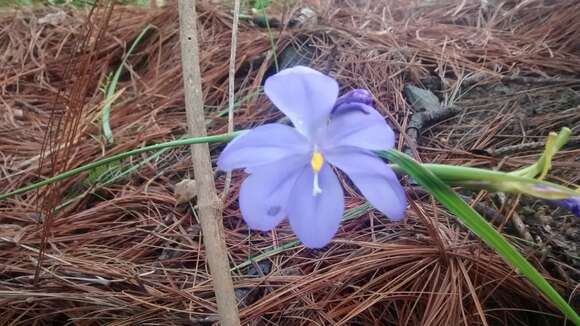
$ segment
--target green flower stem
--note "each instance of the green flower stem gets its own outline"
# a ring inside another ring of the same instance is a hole
[[[5,193],[0,195],[0,200],[3,200],[11,196],[27,192],[72,176],[118,160],[137,155],[145,152],[180,146],[203,143],[221,143],[228,142],[244,131],[239,131],[229,134],[223,134],[211,136],[192,138],[181,139],[142,147],[130,151],[124,152],[96,161],[95,161],[44,180],[15,190],[11,192]]]
[[[437,164],[422,164],[423,167],[429,170],[445,182],[452,185],[463,185],[467,187],[479,186],[479,188],[489,185],[491,189],[503,192],[523,192],[535,196],[539,196],[542,191],[531,189],[527,190],[515,185],[523,185],[531,187],[542,185],[558,191],[553,194],[549,194],[556,197],[552,199],[564,199],[570,196],[577,196],[578,193],[566,187],[553,183],[522,176],[514,175],[508,172],[504,172],[461,166],[457,166]],[[399,167],[393,167],[398,171],[403,171]]]
[[[515,175],[508,173],[470,167],[435,164],[422,164],[423,167],[430,171],[447,184],[479,189],[488,189],[494,191],[523,193],[537,197],[557,200],[579,195],[580,193],[553,183]],[[0,201],[11,196],[24,193],[86,171],[90,170],[108,163],[146,152],[168,148],[201,143],[221,143],[228,142],[247,130],[241,130],[234,133],[195,138],[187,138],[143,147],[114,155],[110,157],[98,160],[36,183],[0,195]],[[395,164],[391,164],[392,168],[400,174],[408,174],[405,170]],[[376,152],[380,156],[386,158],[386,152]],[[542,184],[543,189],[537,187]]]

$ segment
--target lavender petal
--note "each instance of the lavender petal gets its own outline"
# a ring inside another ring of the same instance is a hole
[[[219,157],[217,164],[219,169],[225,171],[229,171],[240,168],[250,168],[274,162],[289,157],[306,153],[310,150],[308,143],[305,137],[298,133],[295,129],[285,125],[273,123],[260,126],[236,138],[228,144]]]
[[[291,203],[287,208],[290,224],[294,232],[306,247],[313,248],[319,248],[323,247],[330,241],[337,231],[341,221],[344,210],[344,195],[340,182],[328,164],[324,164],[318,175],[320,187],[323,192],[314,196],[312,190],[313,188],[314,176],[313,170],[307,167],[298,178],[291,193],[289,203]]]
[[[270,99],[292,122],[297,130],[304,135],[311,138],[325,125],[338,95],[339,88],[336,80],[308,67],[301,66],[297,66],[292,68],[286,69],[268,78],[265,83],[265,92]]]
[[[266,231],[270,230],[280,223],[286,215],[289,196],[296,180],[308,163],[308,156],[298,156],[287,160],[279,161],[261,167],[245,179],[241,186],[239,198],[240,211],[244,220],[251,229]]]
[[[352,103],[344,106],[348,106],[348,110],[341,109],[340,114],[332,115],[326,134],[323,147],[328,148],[347,146],[352,146],[372,150],[386,150],[394,147],[395,139],[394,133],[380,113],[373,108],[364,104],[358,103]],[[352,108],[360,108],[357,110]]]
[[[371,152],[352,147],[344,147],[325,152],[327,160],[333,165],[345,172],[372,206],[393,220],[399,220],[403,218],[407,204],[407,199],[404,191],[393,170],[375,155]]]

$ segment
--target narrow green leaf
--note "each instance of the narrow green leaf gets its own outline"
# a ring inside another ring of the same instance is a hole
[[[243,131],[233,132],[233,133],[210,136],[189,138],[182,139],[156,144],[142,147],[117,154],[89,163],[35,183],[6,193],[0,194],[0,201],[12,196],[30,191],[41,187],[45,185],[51,184],[86,171],[89,171],[97,167],[116,161],[150,151],[160,150],[161,149],[194,144],[207,143],[222,143],[227,142],[240,135]]]
[[[124,66],[128,58],[144,36],[148,30],[153,27],[149,24],[137,37],[124,57],[121,63],[117,69],[106,89],[104,104],[102,111],[102,129],[103,135],[109,145],[114,142],[112,130],[110,126],[110,115],[112,104],[120,76]]]
[[[270,6],[271,2],[271,0],[255,0],[254,2],[253,9],[256,10],[262,10],[266,9]]]
[[[559,294],[535,268],[490,224],[465,202],[448,186],[430,171],[423,167],[405,154],[392,150],[390,151],[381,153],[392,162],[398,165],[415,180],[424,187],[440,202],[456,216],[460,219],[459,220],[521,273],[557,307],[559,308],[563,314],[577,325],[580,326],[580,318],[576,312]]]
[[[88,175],[86,179],[82,181],[83,186],[87,187],[91,187],[104,180],[113,178],[117,175],[121,173],[123,168],[120,163],[117,161],[113,162],[100,166],[93,168],[95,169],[90,170]]]

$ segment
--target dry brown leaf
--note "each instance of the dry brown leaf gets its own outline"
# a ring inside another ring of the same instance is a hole
[[[190,201],[196,197],[197,195],[196,181],[191,179],[184,179],[175,185],[175,189],[174,193],[177,205],[182,204]]]

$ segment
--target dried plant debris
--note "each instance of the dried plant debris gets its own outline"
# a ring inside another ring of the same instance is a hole
[[[408,145],[408,147],[416,148],[417,144],[416,143],[422,130],[431,126],[441,121],[452,117],[460,112],[461,108],[454,106],[443,106],[433,92],[410,85],[405,85],[404,90],[407,100],[410,103],[414,110],[406,130],[407,138],[407,143],[413,143]],[[404,149],[407,154],[412,155],[412,151],[408,148]]]
[[[190,201],[197,196],[197,188],[196,181],[191,179],[184,179],[175,185],[175,193],[174,191],[175,196],[176,204],[182,204]]]
[[[513,170],[536,160],[543,148],[523,145],[542,142],[547,133],[568,125],[576,136],[580,134],[579,81],[580,2],[575,0],[534,2],[504,1],[382,1],[370,6],[358,1],[322,0],[269,13],[281,20],[299,16],[301,7],[314,10],[317,24],[266,29],[247,21],[240,24],[237,57],[235,128],[253,127],[282,117],[262,95],[261,84],[265,76],[275,71],[275,54],[282,63],[301,61],[338,79],[343,91],[362,87],[372,91],[377,107],[398,134],[398,148],[413,146],[422,161]],[[64,181],[37,287],[31,286],[38,255],[42,222],[35,207],[43,194],[32,192],[0,201],[0,324],[25,325],[79,324],[168,325],[210,324],[216,321],[216,306],[195,210],[176,204],[191,196],[175,198],[173,186],[191,174],[187,148],[147,153],[119,162],[110,173],[79,174]],[[392,223],[373,210],[363,209],[360,217],[346,221],[333,242],[323,250],[307,250],[297,244],[287,223],[270,233],[250,232],[241,220],[237,200],[242,173],[235,172],[224,208],[224,227],[244,324],[394,325],[563,325],[559,314],[512,269],[424,194],[414,195],[404,223]],[[70,168],[136,147],[182,137],[186,127],[175,6],[171,3],[161,10],[117,6],[93,60],[97,74],[86,93],[86,106],[72,145]],[[0,192],[7,193],[50,174],[50,166],[38,171],[41,146],[51,111],[67,109],[53,100],[57,91],[71,88],[77,80],[66,73],[68,60],[75,55],[87,11],[41,8],[0,16]],[[514,242],[563,295],[578,305],[578,256],[571,251],[577,243],[578,220],[558,209],[546,207],[539,220],[530,216],[529,211],[538,212],[539,203],[511,198],[502,204],[486,193],[468,194],[474,205],[490,208]],[[228,7],[198,3],[203,89],[210,135],[226,131],[228,61],[232,18]],[[417,113],[404,94],[406,84],[435,94],[440,105],[463,108],[454,116],[420,127],[420,142],[407,137]],[[103,89],[133,43],[147,26],[152,26],[128,57],[117,88],[122,90],[108,119],[116,142],[108,146],[102,142],[100,115],[104,102]],[[580,146],[573,142],[555,156],[549,179],[580,184]],[[519,240],[508,223],[517,212],[536,244]],[[345,192],[347,208],[361,207],[363,200],[348,185]],[[223,187],[224,175],[217,175],[217,187]],[[223,146],[211,146],[215,156]]]

